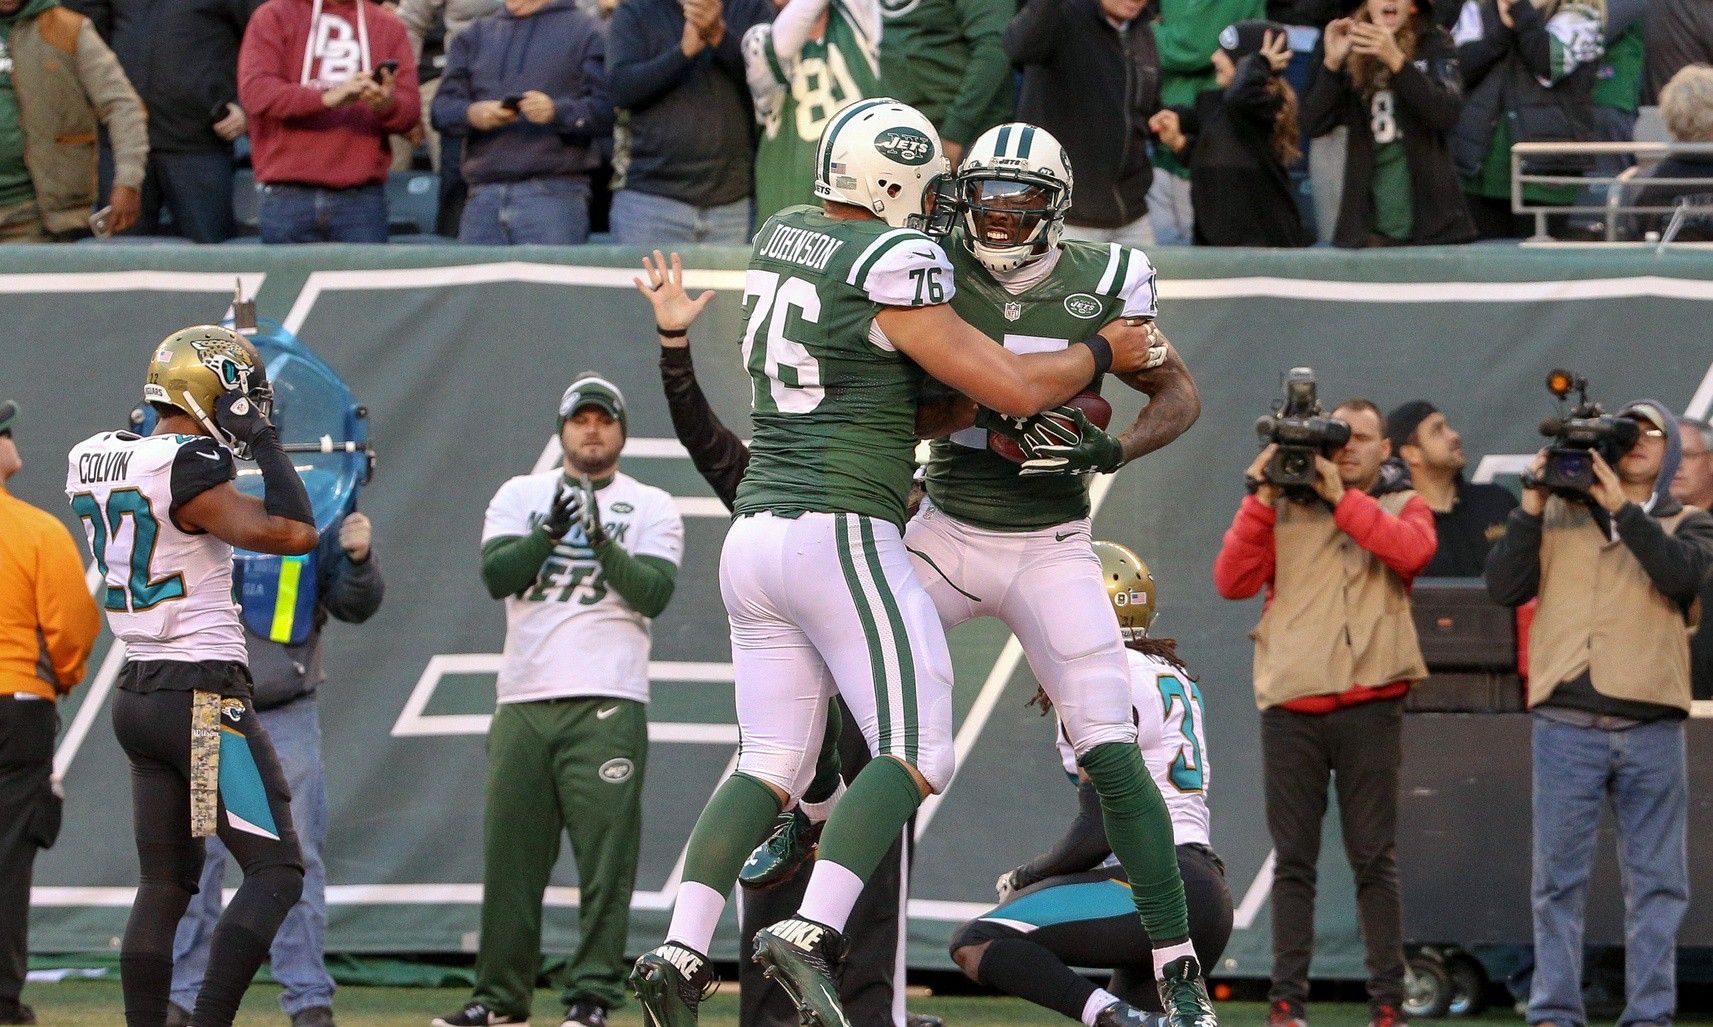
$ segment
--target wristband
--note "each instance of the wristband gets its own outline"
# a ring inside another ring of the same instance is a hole
[[[669,330],[661,328],[657,324],[657,333],[660,337],[669,338],[682,338],[687,337],[687,329]]]
[[[1095,371],[1094,378],[1098,378],[1108,373],[1113,362],[1113,354],[1110,342],[1100,335],[1096,334],[1080,342],[1090,349],[1095,361]]]
[[[264,485],[264,508],[269,515],[297,521],[314,526],[315,520],[312,506],[306,490],[289,457],[279,446],[276,431],[270,426],[258,432],[251,440],[252,459],[261,471]]]

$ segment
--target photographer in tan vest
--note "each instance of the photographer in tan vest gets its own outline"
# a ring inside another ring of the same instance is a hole
[[[1613,467],[1593,452],[1595,483],[1586,497],[1568,498],[1537,486],[1528,488],[1486,564],[1487,589],[1496,601],[1515,606],[1540,597],[1529,638],[1528,702],[1533,715],[1533,899],[1536,964],[1526,1018],[1529,1024],[1580,1027],[1587,1023],[1581,989],[1585,903],[1602,807],[1610,796],[1618,825],[1626,911],[1626,1007],[1618,1022],[1625,1025],[1670,1025],[1676,1010],[1676,935],[1688,904],[1686,829],[1688,792],[1683,722],[1691,702],[1689,635],[1699,616],[1698,591],[1713,564],[1713,515],[1675,500],[1668,491],[1682,454],[1676,419],[1657,401],[1639,401],[1619,411],[1642,429],[1635,443]],[[1543,449],[1525,483],[1539,479],[1547,463]]]
[[[1336,785],[1346,852],[1355,875],[1373,1027],[1395,1027],[1402,1023],[1403,980],[1402,917],[1395,848],[1403,695],[1426,674],[1410,612],[1409,585],[1433,558],[1437,546],[1432,511],[1411,487],[1407,467],[1393,457],[1382,414],[1367,400],[1349,400],[1333,413],[1350,426],[1350,440],[1329,458],[1317,455],[1314,495],[1291,500],[1262,476],[1277,447],[1265,448],[1246,474],[1250,490],[1226,535],[1214,568],[1216,588],[1225,599],[1247,599],[1266,587],[1267,606],[1255,630],[1254,685],[1261,710],[1267,823],[1277,855],[1272,901],[1273,965],[1268,1027],[1304,1027],[1312,950],[1316,872],[1329,783]]]

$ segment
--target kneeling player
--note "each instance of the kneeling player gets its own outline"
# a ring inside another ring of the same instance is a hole
[[[127,646],[111,711],[116,737],[130,760],[140,881],[119,956],[129,1027],[160,1027],[167,1016],[175,930],[198,886],[204,859],[204,838],[215,833],[241,865],[245,879],[218,922],[191,1022],[200,1027],[230,1027],[242,998],[281,924],[300,896],[304,873],[281,764],[253,709],[244,630],[232,594],[232,547],[286,556],[308,553],[319,544],[309,497],[267,416],[271,394],[259,355],[244,337],[218,326],[197,326],[175,333],[154,348],[143,396],[160,417],[154,435],[102,431],[71,450],[67,492],[104,580],[104,605],[113,634]],[[254,460],[261,472],[266,500],[243,495],[234,488],[234,454]]]
[[[1136,916],[1124,870],[1111,858],[1096,789],[1080,774],[1078,818],[1054,849],[999,878],[1000,907],[963,925],[953,936],[952,957],[970,978],[1060,1012],[1091,1027],[1137,1027],[1164,1010],[1152,973],[1150,940]],[[1209,846],[1209,817],[1206,801],[1209,773],[1200,693],[1169,639],[1149,639],[1146,633],[1155,613],[1154,586],[1145,566],[1130,549],[1108,542],[1093,543],[1125,638],[1140,748],[1170,810],[1194,947],[1207,966],[1216,965],[1232,931],[1233,909],[1222,862]],[[1073,965],[1114,969],[1110,988],[1102,990],[1069,968]],[[1079,772],[1061,721],[1057,739],[1067,772]],[[1035,699],[1047,707],[1045,692]]]

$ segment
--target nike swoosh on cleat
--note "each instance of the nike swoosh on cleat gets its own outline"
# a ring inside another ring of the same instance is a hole
[[[597,719],[604,720],[609,718],[619,710],[618,705],[597,711],[596,715]]]

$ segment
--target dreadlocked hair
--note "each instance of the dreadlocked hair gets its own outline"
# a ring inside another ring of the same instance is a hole
[[[1162,661],[1186,676],[1191,682],[1199,680],[1176,653],[1176,638],[1157,638],[1145,637],[1125,642],[1126,647],[1136,651],[1145,656]],[[1025,705],[1029,707],[1038,707],[1040,716],[1046,716],[1052,712],[1053,702],[1042,687],[1038,686],[1037,690]]]
[[[1350,76],[1366,100],[1371,101],[1374,94],[1389,88],[1393,72],[1374,56],[1352,52],[1346,60]],[[1414,57],[1417,39],[1417,24],[1415,18],[1405,18],[1395,32],[1394,38],[1407,63]],[[1354,16],[1354,20],[1372,24],[1372,18],[1365,3]]]
[[[1284,165],[1289,166],[1295,164],[1301,157],[1298,115],[1299,107],[1297,95],[1291,85],[1276,74],[1269,79],[1267,90],[1281,100],[1280,109],[1275,117],[1272,144],[1274,151]]]

